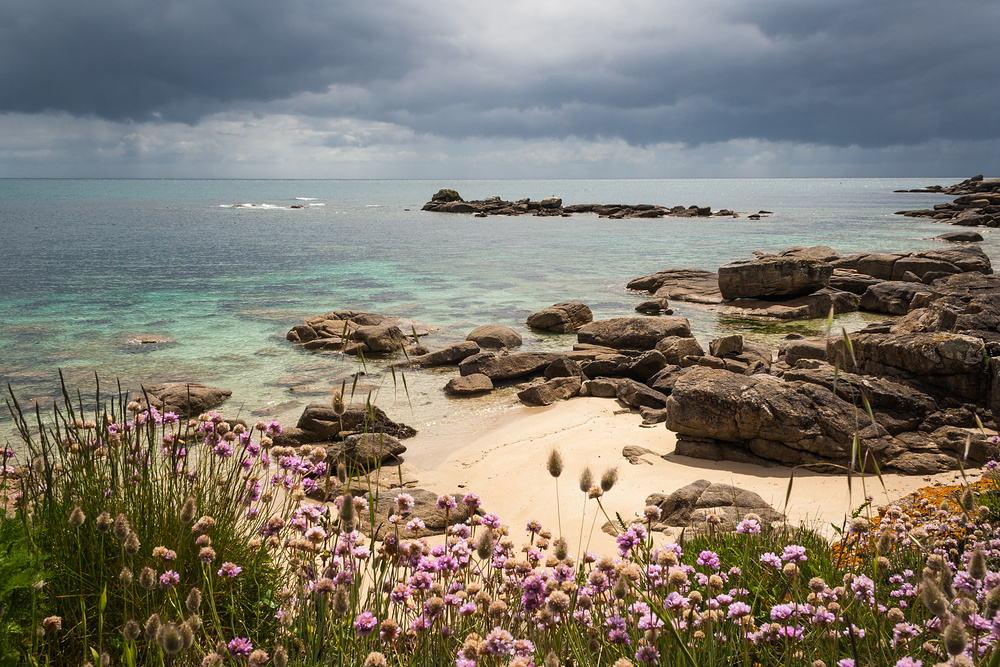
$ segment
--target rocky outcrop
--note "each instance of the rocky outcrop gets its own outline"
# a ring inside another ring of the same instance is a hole
[[[694,217],[740,217],[728,208],[714,211],[709,207],[695,205],[669,207],[650,204],[578,204],[564,207],[561,197],[549,197],[536,202],[526,198],[515,201],[506,201],[495,195],[481,200],[465,201],[454,189],[441,189],[423,206],[422,210],[436,212],[473,214],[479,217],[502,215],[511,216],[530,214],[538,216],[568,216],[573,214],[588,213],[612,219],[631,218]]]
[[[977,175],[958,184],[946,187],[938,185],[903,192],[929,192],[959,196],[951,202],[934,205],[933,209],[903,210],[896,213],[909,217],[929,218],[954,225],[973,226],[1000,227],[1000,179],[984,179],[982,175]]]
[[[488,376],[492,382],[511,380],[531,375],[539,374],[561,355],[554,353],[526,352],[504,355],[488,352],[484,352],[464,359],[458,366],[462,377],[478,373]]]
[[[518,332],[506,326],[497,324],[480,325],[474,329],[467,335],[466,340],[476,342],[480,347],[491,349],[506,348],[510,349],[522,346],[522,337]]]
[[[759,299],[765,297],[795,297],[811,294],[827,286],[833,271],[833,266],[826,261],[814,258],[774,255],[763,255],[754,259],[728,263],[719,268],[718,276],[719,288],[723,299],[738,299],[742,298]]]
[[[646,498],[646,506],[656,506],[660,511],[660,518],[651,529],[661,531],[668,527],[686,527],[702,533],[709,530],[706,518],[711,514],[719,521],[715,524],[715,530],[726,532],[733,531],[741,520],[749,514],[757,515],[763,527],[784,520],[784,515],[777,511],[758,494],[732,485],[710,482],[702,478],[669,494],[655,493]]]
[[[623,317],[596,321],[582,327],[577,333],[579,343],[605,346],[617,349],[650,350],[654,348],[659,341],[670,336],[690,337],[691,333],[688,319],[681,317],[668,316],[664,317]]]
[[[978,245],[966,245],[932,250],[903,253],[861,253],[842,257],[831,263],[836,269],[852,269],[860,273],[884,281],[901,281],[930,283],[937,279],[948,275],[966,272],[992,273],[991,261]],[[907,279],[908,272],[915,278]]]
[[[407,336],[426,336],[439,328],[402,318],[355,310],[340,310],[310,317],[303,322],[292,327],[285,336],[289,342],[300,344],[307,349],[345,352],[356,354],[360,353],[389,354],[401,351],[407,340]]]
[[[903,431],[896,438],[877,418],[874,422],[864,416],[863,409],[822,384],[800,380],[782,380],[769,375],[741,376],[720,370],[696,368],[677,381],[666,404],[666,426],[678,434],[675,452],[680,455],[748,462],[774,462],[786,465],[810,465],[820,470],[842,470],[851,465],[855,433],[860,440],[863,456],[872,456],[883,469],[934,471],[957,468],[962,452],[954,450],[954,444],[933,434],[923,435],[919,432]],[[887,382],[878,387],[868,387],[862,379],[854,388],[859,393],[864,389],[870,391],[879,409],[905,412],[915,406],[926,411],[934,405],[921,397],[906,397],[906,389],[894,388]]]
[[[812,294],[792,298],[785,300],[737,299],[721,303],[715,310],[724,314],[748,317],[760,317],[784,320],[813,319],[825,317],[833,310],[834,315],[858,311],[862,304],[862,299],[855,294],[834,289],[824,288]]]
[[[718,283],[719,278],[717,273],[691,268],[668,269],[646,276],[634,279],[627,284],[627,289],[647,292],[661,299],[706,304],[717,304],[723,300]]]
[[[969,230],[958,231],[945,233],[932,237],[936,240],[940,240],[955,243],[976,242],[980,242],[984,240],[984,238],[980,233]]]
[[[569,399],[579,394],[582,384],[580,376],[567,376],[563,377],[557,377],[532,384],[518,392],[518,398],[524,402],[532,405],[543,406],[550,405],[556,402]]]
[[[569,333],[577,331],[583,326],[593,321],[593,315],[590,308],[581,302],[561,302],[531,314],[527,319],[526,323],[529,328],[558,333]]]
[[[338,417],[330,405],[312,404],[306,407],[295,426],[291,428],[285,428],[281,434],[275,438],[275,445],[295,445],[342,440],[353,434],[370,434],[391,436],[398,439],[404,439],[416,435],[416,430],[404,424],[394,422],[377,406],[358,403],[347,404],[345,413]]]
[[[373,470],[383,465],[391,465],[402,454],[406,452],[406,447],[395,438],[383,433],[359,433],[347,436],[342,442],[335,443],[326,447],[327,459],[334,465],[343,462],[351,475]]]
[[[451,365],[456,365],[466,358],[480,352],[480,346],[474,341],[462,341],[427,353],[410,357],[408,361],[398,363],[394,366],[401,367],[427,368]]]
[[[469,396],[482,394],[491,392],[494,388],[493,382],[487,375],[480,373],[474,373],[469,375],[453,378],[445,385],[444,389],[445,393],[454,396]]]
[[[404,490],[413,500],[412,509],[403,515],[398,527],[388,521],[389,516],[397,513],[395,501],[396,493],[383,491],[365,495],[370,505],[370,510],[374,517],[373,523],[369,524],[369,512],[358,512],[360,523],[359,530],[377,540],[382,540],[398,531],[399,537],[403,539],[416,538],[443,534],[448,526],[463,523],[471,517],[469,507],[462,502],[463,493],[446,494],[457,507],[450,509],[440,509],[438,505],[439,494],[424,489],[414,488]],[[418,518],[422,523],[422,527],[410,521]],[[413,529],[406,529],[407,524]]]
[[[669,269],[630,281],[627,288],[646,291],[658,297],[704,304],[712,311],[734,316],[785,320],[813,319],[860,310],[898,314],[906,313],[915,297],[930,293],[934,281],[953,275],[973,272],[985,274],[993,273],[990,260],[978,245],[967,244],[961,246],[908,253],[861,253],[842,257],[826,246],[788,248],[775,254],[755,252],[756,258],[730,263],[720,267],[718,274],[692,269]]]
[[[221,404],[233,394],[231,390],[212,387],[201,383],[193,382],[168,382],[144,386],[141,403],[145,404],[148,397],[148,404],[163,413],[172,412],[182,416],[196,416]]]

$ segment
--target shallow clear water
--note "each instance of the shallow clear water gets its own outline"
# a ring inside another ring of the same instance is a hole
[[[528,313],[559,301],[580,299],[592,307],[596,318],[630,315],[642,295],[625,291],[627,280],[675,265],[711,269],[759,250],[774,251],[793,245],[826,244],[841,252],[909,250],[940,246],[929,238],[948,228],[892,214],[895,210],[927,207],[947,199],[937,194],[893,194],[892,190],[961,180],[940,179],[803,179],[506,181],[0,180],[0,376],[23,399],[56,395],[59,368],[75,387],[91,388],[95,371],[106,385],[119,377],[127,388],[165,379],[191,379],[234,390],[228,407],[293,421],[307,402],[325,402],[332,380],[359,369],[355,358],[299,350],[283,340],[286,330],[310,315],[348,307],[398,315],[443,327],[424,341],[432,348],[461,339],[476,325],[495,322],[513,326],[524,335],[526,348],[568,349],[575,337],[532,333],[522,325]],[[765,209],[775,214],[760,221],[725,219],[606,220],[596,216],[487,218],[420,212],[421,207],[441,187],[454,187],[467,199],[562,196],[564,203],[698,204],[750,213]],[[466,419],[504,409],[515,402],[512,391],[473,401],[446,400],[440,389],[455,370],[408,372],[405,388],[377,363],[369,363],[362,388],[379,389],[378,402],[396,419],[417,425]],[[764,339],[779,337],[785,328],[751,326],[676,303],[676,314],[688,316],[702,343],[723,331],[739,330]],[[150,350],[127,342],[132,335],[161,334],[177,341],[173,346]],[[989,234],[983,248],[994,258],[1000,246]],[[862,326],[865,316],[854,314],[843,319],[847,327]],[[301,384],[317,388],[315,394],[290,391]]]

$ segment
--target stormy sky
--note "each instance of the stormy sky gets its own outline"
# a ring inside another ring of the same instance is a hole
[[[870,176],[1000,175],[1000,4],[994,0],[675,0],[371,0],[5,0],[0,5],[0,176],[274,177],[315,178]]]

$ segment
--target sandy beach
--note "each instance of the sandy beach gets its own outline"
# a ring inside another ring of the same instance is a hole
[[[876,476],[854,477],[850,491],[846,475],[818,474],[801,469],[795,470],[791,496],[785,509],[785,498],[792,470],[785,467],[716,462],[674,455],[675,435],[662,426],[642,427],[640,415],[624,411],[615,400],[581,397],[547,407],[523,407],[478,433],[474,426],[466,431],[463,445],[453,445],[464,440],[455,432],[443,434],[430,427],[407,442],[406,467],[411,468],[421,487],[441,493],[472,490],[482,498],[484,510],[498,514],[516,539],[524,535],[524,526],[533,518],[558,536],[560,511],[562,532],[575,552],[581,533],[581,515],[585,498],[578,485],[579,473],[588,465],[597,479],[607,468],[618,468],[618,482],[601,500],[612,519],[617,512],[627,522],[643,510],[646,497],[653,492],[669,493],[701,478],[754,491],[780,511],[784,508],[791,523],[808,525],[832,536],[831,524],[839,525],[871,494],[876,505],[889,503],[923,486],[958,483],[962,478],[957,471],[930,476],[883,475],[881,483]],[[590,549],[604,554],[614,551],[614,539],[599,530],[605,519],[597,515],[596,528],[590,529],[599,510],[595,501],[589,500],[583,520],[583,543],[590,539]],[[560,450],[566,467],[559,481],[559,513],[556,504],[556,483],[546,470],[546,457],[553,448]],[[621,454],[625,445],[635,445],[653,452],[642,457],[644,464],[632,464]],[[970,480],[980,479],[976,470],[966,473]]]

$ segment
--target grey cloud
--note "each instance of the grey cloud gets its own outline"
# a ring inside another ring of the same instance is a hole
[[[621,138],[636,146],[672,142],[696,145],[746,138],[822,145],[876,147],[1000,136],[993,112],[1000,103],[1000,87],[992,56],[1000,29],[1000,6],[993,0],[848,0],[813,2],[782,0],[700,2],[628,0],[617,13],[599,6],[551,0],[564,17],[541,19],[514,3],[510,7],[444,0],[419,6],[405,2],[344,3],[315,0],[216,0],[173,2],[111,0],[100,5],[64,0],[15,0],[0,7],[0,111],[61,111],[116,120],[162,118],[193,122],[207,114],[232,109],[353,118],[385,122],[448,139]],[[364,137],[337,140],[364,144]]]
[[[401,76],[415,61],[415,39],[390,3],[323,2],[319,0],[188,0],[184,2],[143,0],[14,0],[0,5],[0,110],[16,112],[64,111],[76,115],[92,115],[115,120],[146,120],[153,114],[189,121],[238,101],[267,101],[307,91],[325,90],[332,81],[360,82]]]

